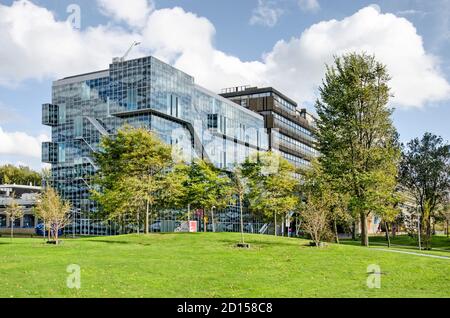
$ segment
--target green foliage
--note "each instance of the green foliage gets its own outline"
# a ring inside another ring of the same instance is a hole
[[[194,160],[186,169],[187,178],[184,180],[185,194],[184,202],[191,205],[191,208],[198,209],[203,209],[209,211],[214,206],[218,209],[223,209],[232,201],[233,190],[230,178],[225,172],[208,163],[203,160]]]
[[[377,62],[373,56],[352,53],[336,58],[333,66],[327,66],[326,76],[320,91],[321,98],[317,101],[316,106],[318,117],[316,134],[318,149],[321,154],[320,161],[324,170],[336,183],[338,192],[349,195],[349,207],[354,217],[359,217],[362,227],[362,245],[368,245],[368,238],[366,226],[367,216],[371,213],[378,213],[386,208],[386,203],[389,202],[395,189],[398,163],[400,154],[397,139],[397,134],[391,119],[392,109],[387,106],[389,99],[388,74],[385,66]]]
[[[183,165],[175,163],[172,158],[172,148],[160,140],[154,133],[142,128],[134,128],[127,126],[117,132],[116,136],[103,138],[101,144],[101,151],[95,154],[95,160],[100,168],[95,180],[97,187],[93,192],[93,198],[99,202],[103,213],[110,218],[119,218],[125,216],[139,217],[149,205],[151,209],[162,209],[179,205],[183,192],[182,184],[185,178]]]
[[[251,210],[260,213],[270,218],[286,214],[294,209],[298,202],[298,181],[294,178],[295,169],[293,165],[279,155],[272,152],[260,152],[246,159],[242,166],[242,175],[248,178],[249,191],[248,196]]]
[[[406,148],[403,152],[402,158],[400,179],[402,184],[408,189],[415,199],[420,211],[422,222],[422,226],[425,236],[425,247],[429,249],[432,231],[431,228],[431,219],[435,217],[440,205],[445,204],[450,186],[450,145],[446,144],[441,137],[426,132],[421,139],[415,138],[408,143]]]
[[[301,170],[302,177],[302,181],[300,186],[300,190],[305,200],[300,203],[299,208],[300,212],[300,216],[303,222],[302,225],[303,229],[309,234],[316,244],[319,247],[319,242],[331,232],[331,222],[335,227],[337,223],[349,223],[348,213],[346,213],[348,205],[348,196],[342,194],[335,190],[336,186],[330,176],[324,172],[319,162],[314,159],[310,168]],[[337,240],[337,232],[335,234]]]
[[[37,172],[32,170],[28,167],[22,166],[17,167],[9,164],[0,166],[0,184],[12,184],[29,185],[30,183],[37,186],[41,185],[41,181],[42,179],[41,175]]]

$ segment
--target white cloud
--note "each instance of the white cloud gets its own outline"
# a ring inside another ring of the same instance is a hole
[[[119,21],[124,21],[129,25],[138,27],[144,25],[149,15],[154,9],[154,2],[151,0],[96,0],[99,6],[101,11],[104,15],[109,16]]]
[[[437,58],[425,52],[422,40],[415,28],[409,21],[403,18],[399,18],[392,14],[383,14],[372,7],[367,7],[340,21],[334,20],[327,21],[316,24],[304,31],[302,35],[287,42],[281,41],[276,44],[273,50],[266,58],[266,62],[271,80],[288,91],[296,94],[298,99],[311,101],[314,97],[314,92],[323,77],[324,69],[323,63],[332,63],[332,54],[340,54],[352,51],[363,51],[375,54],[378,60],[386,64],[392,77],[391,84],[393,92],[395,96],[394,101],[397,106],[422,106],[427,102],[448,99],[450,95],[450,86],[439,70],[439,64]],[[294,79],[303,79],[298,82]]]
[[[276,43],[272,50],[256,61],[245,61],[214,48],[215,27],[209,20],[178,8],[154,10],[148,16],[146,23],[138,27],[132,27],[132,31],[126,31],[111,24],[92,27],[82,31],[72,29],[68,23],[56,21],[52,13],[25,0],[20,0],[9,7],[0,4],[0,61],[0,84],[34,78],[66,76],[108,67],[113,56],[121,55],[134,40],[140,40],[143,44],[133,52],[132,56],[152,54],[170,63],[195,77],[196,82],[212,90],[218,91],[224,87],[248,84],[273,86],[300,102],[313,102],[325,71],[324,63],[331,63],[334,54],[340,54],[352,51],[364,51],[375,54],[378,60],[386,64],[392,77],[391,85],[395,96],[395,105],[420,107],[429,102],[447,100],[450,94],[450,86],[440,71],[438,58],[425,51],[422,40],[412,23],[393,14],[383,14],[371,5],[342,20],[330,20],[314,24],[297,37]]]
[[[258,0],[258,5],[253,11],[249,23],[253,25],[257,24],[266,26],[271,27],[275,26],[277,24],[278,20],[283,13],[283,9],[276,7],[276,3],[274,1],[262,0]]]
[[[317,11],[320,9],[320,5],[318,1],[319,0],[298,0],[298,4],[301,10],[304,11],[316,12]]]
[[[105,26],[91,27],[81,32],[72,28],[69,22],[55,20],[53,13],[26,0],[16,1],[10,6],[0,4],[0,60],[0,85],[7,86],[13,86],[23,80],[31,78],[35,79],[52,78],[64,76],[71,74],[91,71],[95,69],[107,67],[113,56],[120,56],[134,40],[139,39],[139,35],[111,26]]]
[[[46,134],[41,134],[37,136],[31,136],[26,133],[22,132],[6,132],[0,126],[0,154],[3,155],[26,156],[26,157],[41,158],[41,143],[50,139]]]

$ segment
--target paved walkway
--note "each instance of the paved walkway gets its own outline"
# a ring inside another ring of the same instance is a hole
[[[403,251],[391,249],[377,248],[372,248],[373,250],[377,250],[389,252],[400,253],[404,254],[415,255],[419,256],[435,258],[442,259],[450,260],[450,257],[444,256],[435,255],[431,254],[425,254],[413,252]]]
[[[391,246],[403,248],[412,249],[418,250],[419,248],[416,246],[403,245],[397,244],[391,244]],[[445,249],[433,247],[432,249],[433,251],[437,251],[450,252],[450,250],[449,249]],[[388,246],[388,244],[387,243],[375,242],[371,242],[368,244],[373,245],[377,245]]]

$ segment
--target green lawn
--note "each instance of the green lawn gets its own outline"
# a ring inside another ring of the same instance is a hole
[[[407,235],[398,235],[395,237],[391,237],[391,243],[393,244],[409,246],[414,247],[418,247],[418,240]],[[443,236],[433,236],[431,243],[432,248],[447,250],[450,252],[450,238]],[[385,236],[378,236],[376,237],[370,237],[371,242],[383,243],[387,243]]]
[[[319,249],[307,246],[308,241],[286,238],[256,235],[247,235],[247,240],[253,246],[248,250],[236,249],[233,244],[239,240],[239,233],[177,233],[143,236],[136,235],[75,239],[68,239],[60,246],[49,246],[40,239],[15,238],[11,244],[10,238],[0,238],[0,297],[450,297],[450,260],[391,253],[351,245],[333,245]],[[66,288],[67,269],[68,264],[79,264],[81,268],[81,290]],[[371,264],[380,265],[382,273],[380,289],[370,289],[366,286],[367,268]]]
[[[391,237],[391,249],[397,249],[408,251],[434,255],[445,256],[450,257],[450,239],[443,235],[437,236],[433,236],[432,241],[432,250],[419,250],[418,245],[418,240],[407,235],[398,235],[395,237]],[[387,247],[387,242],[385,236],[371,236],[369,239],[369,245],[373,248],[383,248]],[[358,246],[360,245],[360,241],[353,241],[349,239],[341,240],[342,243]]]

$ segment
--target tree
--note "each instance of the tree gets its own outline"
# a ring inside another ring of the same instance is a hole
[[[361,229],[361,245],[368,246],[367,216],[379,210],[386,200],[386,196],[390,196],[395,186],[399,156],[399,150],[397,146],[397,135],[391,119],[392,109],[387,106],[389,99],[389,90],[388,83],[390,79],[385,66],[377,62],[373,56],[362,54],[351,53],[335,58],[333,66],[327,66],[325,79],[320,90],[320,99],[315,103],[318,116],[316,133],[318,150],[321,154],[319,159],[325,173],[329,174],[333,180],[339,180],[338,192],[349,196],[349,208],[355,218],[359,217]]]
[[[306,202],[301,210],[302,227],[311,237],[317,247],[319,247],[322,240],[326,232],[330,230],[329,225],[330,212],[329,205],[329,197],[313,195],[311,192],[306,195]]]
[[[58,193],[51,187],[47,187],[43,193],[38,197],[35,209],[36,214],[39,218],[43,220],[45,228],[48,232],[48,239],[50,242],[50,237],[52,237],[55,244],[59,244],[59,231],[65,228],[71,222],[70,217],[71,206],[69,202],[61,199]]]
[[[243,214],[243,207],[245,195],[247,195],[249,191],[249,185],[248,178],[244,177],[241,166],[235,166],[231,176],[232,186],[234,191],[237,195],[240,209],[240,220],[241,244],[245,244],[244,239],[244,235]]]
[[[439,213],[440,218],[442,219],[445,224],[445,232],[448,239],[449,236],[449,232],[450,214],[450,204],[448,200],[448,198],[445,203],[442,206],[438,213]]]
[[[242,167],[243,176],[248,177],[250,190],[248,195],[251,209],[262,213],[268,217],[273,217],[275,228],[275,235],[277,235],[277,216],[287,216],[289,212],[293,211],[298,202],[297,181],[295,178],[295,167],[279,155],[272,152],[261,152],[247,158]]]
[[[47,168],[43,168],[41,171],[40,175],[42,182],[42,186],[45,187],[51,186],[51,180],[52,176],[51,173],[51,169]]]
[[[389,232],[390,230],[389,225],[394,223],[397,218],[401,212],[398,206],[402,200],[401,195],[397,192],[393,192],[391,196],[385,195],[386,201],[382,202],[379,202],[379,208],[376,213],[380,217],[384,223],[386,233],[386,237],[388,244],[388,248],[391,245]]]
[[[425,133],[421,139],[417,138],[410,141],[403,152],[401,166],[401,182],[410,192],[414,197],[419,210],[422,226],[425,249],[431,249],[432,228],[431,224],[439,205],[445,203],[446,196],[450,188],[450,145],[445,144],[442,138],[430,133]]]
[[[14,226],[15,220],[22,218],[24,214],[23,207],[19,205],[15,199],[14,198],[14,194],[11,196],[13,197],[8,204],[5,211],[7,217],[9,218],[11,227],[11,239],[13,238],[14,232]]]
[[[179,169],[172,156],[172,148],[159,139],[154,133],[142,128],[134,128],[126,126],[117,132],[117,136],[109,136],[102,139],[101,144],[101,151],[95,154],[95,160],[99,167],[99,171],[95,179],[98,189],[93,191],[93,198],[100,203],[102,211],[110,218],[121,218],[132,215],[136,219],[139,232],[140,216],[145,213],[145,233],[149,232],[149,217],[155,207],[163,208],[175,203],[182,194],[182,183],[184,179],[181,173],[184,169]]]
[[[233,191],[230,179],[226,172],[217,168],[210,163],[203,160],[194,160],[187,168],[187,177],[184,182],[185,191],[185,203],[190,204],[191,207],[197,209],[202,209],[204,218],[204,231],[207,232],[207,211],[211,211],[213,231],[215,231],[214,216],[213,209],[225,209],[232,199]]]
[[[348,204],[346,199],[333,189],[334,185],[329,175],[325,174],[319,162],[315,160],[311,162],[311,167],[301,170],[302,177],[300,185],[300,190],[304,200],[300,204],[300,214],[302,221],[302,225],[304,229],[311,237],[318,247],[322,239],[330,230],[330,222],[333,223],[334,234],[337,243],[339,243],[337,228],[337,224],[338,220],[344,219],[347,213],[345,212]]]
[[[7,165],[0,166],[0,184],[17,184],[26,185],[30,184],[35,185],[41,185],[41,177],[39,173],[32,170],[28,167],[22,166],[17,167],[9,164]]]

